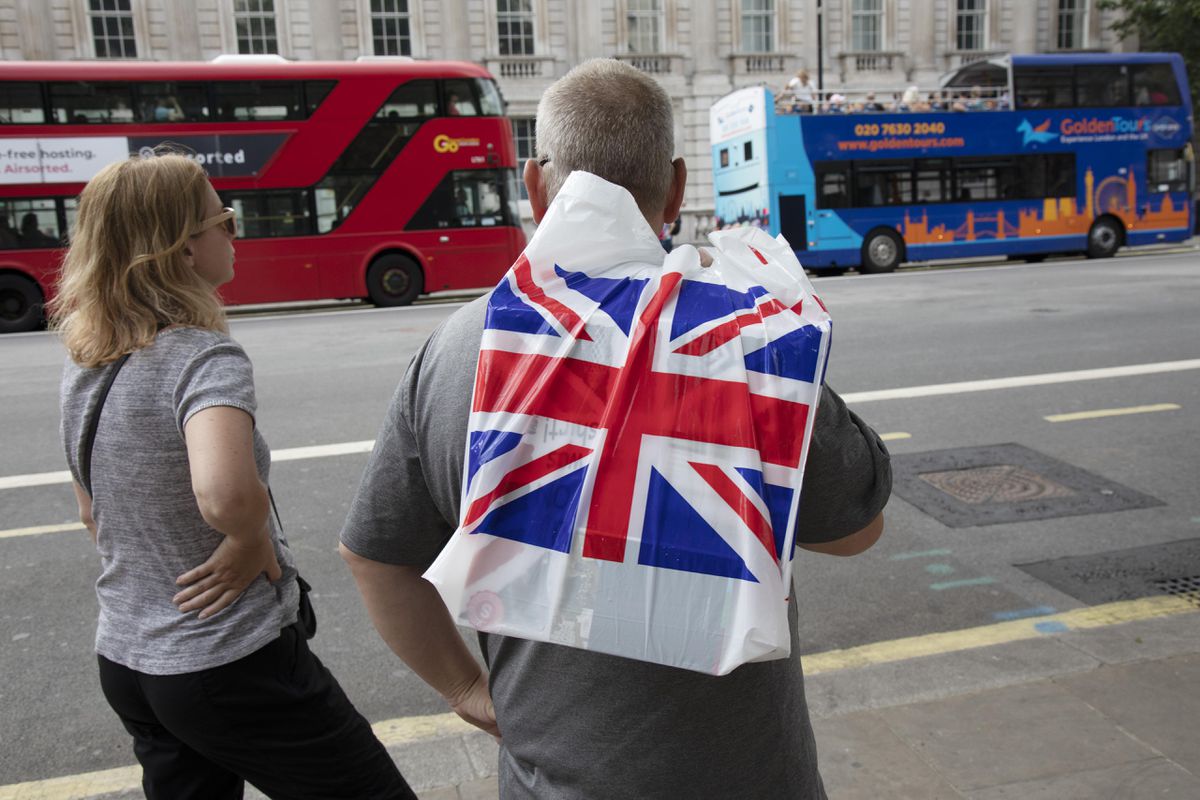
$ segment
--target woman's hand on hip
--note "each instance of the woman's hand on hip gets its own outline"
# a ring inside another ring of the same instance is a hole
[[[243,542],[226,535],[209,558],[201,565],[179,576],[175,582],[184,588],[174,596],[173,601],[185,614],[199,609],[199,619],[205,619],[232,605],[247,587],[261,574],[266,573],[268,580],[274,582],[281,578],[282,574],[271,539],[265,531],[251,542]]]

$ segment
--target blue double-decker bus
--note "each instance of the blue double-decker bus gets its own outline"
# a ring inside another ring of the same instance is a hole
[[[929,96],[909,93],[890,108],[858,107],[838,95],[800,113],[777,110],[772,92],[762,87],[739,90],[717,101],[710,113],[715,198],[713,228],[754,225],[785,236],[805,266],[814,270],[888,272],[903,262],[994,255],[1039,259],[1051,253],[1083,252],[1092,257],[1111,257],[1121,246],[1180,241],[1191,236],[1195,179],[1192,109],[1183,60],[1178,54],[1015,55],[967,65]]]

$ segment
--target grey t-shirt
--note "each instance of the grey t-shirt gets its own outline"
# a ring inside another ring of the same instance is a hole
[[[500,790],[503,798],[824,798],[804,693],[797,630],[795,603],[789,609],[793,654],[787,659],[744,665],[720,677],[518,638],[479,634],[489,667],[491,691],[503,740],[500,756]],[[483,297],[449,317],[415,357],[394,396],[341,537],[354,553],[379,562],[428,567],[457,526],[469,408],[486,306]],[[890,492],[891,474],[887,452],[877,435],[852,414],[833,390],[824,390],[806,465],[797,538],[805,543],[835,540],[865,527],[883,507]]]
[[[241,346],[222,333],[192,328],[174,328],[161,331],[153,344],[133,353],[116,377],[100,416],[91,462],[92,510],[97,527],[102,570],[96,586],[100,610],[95,649],[105,658],[144,673],[162,675],[192,672],[232,662],[253,652],[278,637],[281,629],[295,621],[299,595],[293,559],[272,518],[271,529],[283,577],[273,585],[261,574],[232,606],[203,621],[194,612],[182,614],[171,600],[179,590],[175,578],[206,560],[224,537],[203,520],[193,493],[183,429],[193,414],[214,406],[234,407],[254,416],[256,407],[251,363]],[[71,474],[82,485],[79,468],[86,415],[93,414],[108,367],[83,369],[68,359],[61,386],[62,437]],[[268,482],[270,451],[256,428],[253,451],[261,480]]]

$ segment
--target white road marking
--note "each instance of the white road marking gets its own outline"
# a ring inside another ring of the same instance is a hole
[[[1049,415],[1043,418],[1048,422],[1061,422],[1085,420],[1118,416],[1158,412],[1172,410],[1180,410],[1181,406],[1171,403],[1157,404],[1123,408],[1105,409]]]
[[[1073,371],[1037,374],[1031,375],[880,390],[843,394],[842,398],[848,403],[863,403],[887,400],[917,398],[942,395],[948,395],[1095,380],[1200,369],[1200,359],[1185,360]]]
[[[843,394],[842,398],[848,403],[857,404],[886,400],[915,398],[1027,387],[1200,369],[1200,358],[1106,368],[1051,373],[860,392]],[[272,454],[273,462],[334,456],[369,452],[374,444],[372,440],[357,441],[277,450]],[[0,477],[0,490],[69,483],[71,479],[69,472],[61,471]]]

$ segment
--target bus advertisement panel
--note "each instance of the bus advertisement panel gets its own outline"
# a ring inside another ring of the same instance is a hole
[[[1191,107],[1179,56],[1134,54],[1121,56],[1013,57],[1002,65],[997,100],[976,110],[917,110],[861,113],[767,114],[769,232],[783,234],[812,269],[857,267],[869,273],[894,269],[900,262],[989,255],[1039,256],[1059,252],[1084,252],[1093,257],[1111,256],[1120,246],[1184,240],[1191,235],[1193,176]],[[1022,69],[1046,61],[1067,65],[1065,96],[1052,103],[1032,90],[1022,95]],[[1112,106],[1078,105],[1089,64],[1097,64],[1109,74]],[[1140,67],[1168,67],[1140,84],[1158,87],[1133,105]],[[714,144],[714,172],[737,143],[729,140]],[[1013,69],[1016,73],[1017,109],[1005,108]],[[758,88],[765,102],[773,103],[768,91]]]
[[[289,62],[267,56],[216,63],[5,63],[0,72],[0,332],[34,329],[41,321],[41,306],[52,297],[64,240],[72,224],[83,185],[105,165],[133,154],[150,155],[163,146],[188,154],[206,168],[222,200],[239,213],[236,278],[221,290],[227,304],[367,298],[379,305],[404,305],[425,292],[493,286],[525,246],[517,205],[516,151],[498,90],[488,73],[478,65],[454,62],[375,61],[356,63]]]
[[[767,100],[762,89],[752,88],[735,92],[719,100],[710,110],[710,128],[714,148],[723,143],[717,154],[714,169],[715,214],[718,220],[717,229],[735,224],[754,224],[760,227],[769,225],[768,181],[766,156],[767,148]]]

